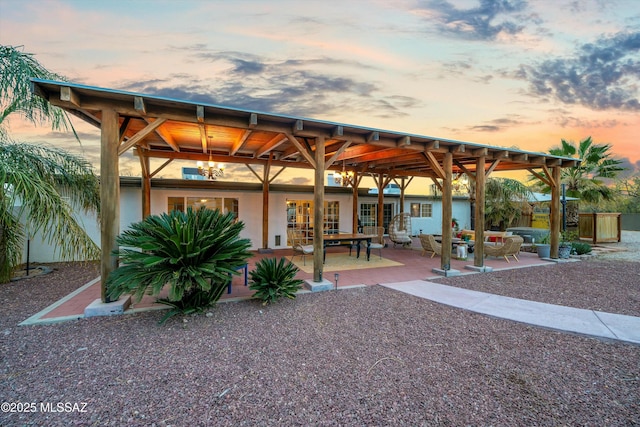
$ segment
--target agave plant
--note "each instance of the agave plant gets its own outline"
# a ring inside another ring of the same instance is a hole
[[[123,247],[117,253],[122,265],[110,274],[106,282],[109,298],[116,299],[125,293],[132,293],[138,302],[146,294],[157,296],[164,287],[168,286],[169,293],[167,298],[157,300],[173,307],[161,322],[178,313],[186,314],[203,310],[215,304],[221,296],[233,274],[238,274],[237,266],[245,264],[251,255],[248,251],[250,240],[238,237],[245,224],[235,221],[233,213],[223,214],[219,211],[203,208],[196,210],[189,208],[186,212],[174,211],[156,216],[150,216],[141,222],[135,223],[117,238],[117,243]]]
[[[303,282],[304,281],[294,278],[300,269],[283,257],[278,261],[274,258],[266,258],[257,262],[254,270],[250,272],[250,289],[255,290],[253,297],[262,300],[264,305],[274,302],[283,297],[294,299]]]

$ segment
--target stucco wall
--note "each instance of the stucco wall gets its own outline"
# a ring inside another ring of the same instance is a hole
[[[256,250],[262,247],[262,191],[239,191],[153,188],[151,194],[151,214],[166,213],[168,197],[231,197],[238,198],[239,208],[239,219],[244,222],[245,227],[240,236],[252,240],[251,250]],[[270,192],[268,247],[275,249],[286,248],[286,205],[287,200],[312,200],[314,195],[304,192]],[[129,225],[142,220],[141,188],[121,187],[120,232],[126,229]],[[442,212],[441,200],[436,199],[409,198],[405,202],[404,211],[409,213],[411,202],[433,203],[432,218],[412,218],[412,233],[416,236],[419,232],[441,234]],[[59,261],[53,246],[43,241],[39,234],[31,238],[29,261],[44,263]],[[353,199],[351,194],[325,194],[325,201],[338,201],[340,205],[340,230],[349,232],[352,230],[352,207]],[[469,204],[467,200],[453,200],[453,217],[459,220],[461,228],[469,228],[470,224]],[[99,245],[100,239],[100,230],[95,216],[78,215],[78,218],[94,241]],[[359,203],[377,203],[377,197],[359,197]],[[394,213],[399,212],[399,199],[385,199],[385,203],[395,203]],[[280,235],[280,245],[276,247],[275,238]],[[22,260],[26,263],[26,247]]]

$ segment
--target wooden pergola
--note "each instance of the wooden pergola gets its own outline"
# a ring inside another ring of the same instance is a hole
[[[111,255],[117,247],[115,239],[119,233],[120,200],[119,193],[119,155],[133,149],[140,160],[142,180],[142,204],[144,217],[150,214],[150,179],[175,159],[245,164],[263,185],[263,247],[267,248],[269,185],[287,167],[314,170],[314,223],[323,224],[324,174],[326,170],[349,171],[348,184],[353,188],[353,225],[357,224],[357,188],[364,176],[372,176],[378,186],[379,208],[378,217],[381,224],[383,189],[393,180],[400,184],[402,193],[414,177],[430,178],[442,190],[442,243],[444,247],[451,247],[452,183],[455,177],[465,174],[475,183],[475,224],[484,224],[485,180],[492,172],[527,170],[550,186],[552,198],[551,209],[551,257],[557,259],[560,229],[560,168],[576,166],[576,159],[419,135],[187,101],[56,81],[32,79],[33,92],[66,111],[101,129],[101,277],[106,278],[117,266],[117,258]],[[321,282],[323,244],[321,232],[314,235],[314,281]],[[450,270],[451,253],[444,250],[441,257],[441,269]],[[475,267],[483,267],[483,245],[476,245]],[[150,170],[150,158],[166,159],[158,169]],[[475,241],[484,241],[484,227],[475,227]],[[106,291],[103,280],[102,299],[106,301]],[[263,166],[261,174],[253,167],[257,165]]]

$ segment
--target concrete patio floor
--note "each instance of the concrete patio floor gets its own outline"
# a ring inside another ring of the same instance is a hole
[[[360,285],[370,285],[417,280],[427,280],[444,276],[435,273],[431,270],[440,268],[440,256],[431,257],[429,253],[422,257],[419,241],[415,237],[411,248],[394,247],[390,245],[382,249],[382,257],[403,264],[399,266],[354,269],[339,271],[338,287],[342,288]],[[22,324],[53,323],[77,319],[85,317],[85,308],[100,297],[100,278],[97,277],[74,292],[25,320]],[[521,252],[516,263],[512,258],[509,263],[503,258],[486,257],[484,265],[494,270],[521,268],[543,265],[554,265],[551,261],[540,259],[535,253]],[[223,294],[220,302],[228,302],[251,298],[252,292],[248,286],[244,286],[244,274],[232,278],[232,292]],[[134,301],[124,313],[132,313],[141,311],[165,309],[166,305],[156,303],[154,297],[146,296],[139,302]],[[254,256],[248,261],[248,271],[254,269],[256,263],[263,258],[291,256],[293,252],[289,249],[272,251],[274,253],[262,253],[254,252]],[[482,274],[468,269],[467,266],[473,266],[473,254],[466,260],[451,259],[451,269],[456,270],[463,274]],[[313,279],[313,274],[300,271],[297,277],[303,280]],[[349,252],[345,247],[329,247],[328,252]],[[326,272],[324,278],[333,282],[335,275],[331,272]],[[372,258],[379,256],[377,249],[371,253]],[[359,262],[367,263],[366,258],[362,256]],[[306,263],[312,262],[309,256]]]

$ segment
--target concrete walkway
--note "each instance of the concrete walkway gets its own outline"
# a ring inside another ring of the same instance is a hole
[[[422,280],[382,284],[382,286],[440,303],[500,318],[507,319],[556,330],[574,333],[601,338],[623,341],[629,343],[640,344],[640,317],[615,314],[530,301],[448,286]]]

